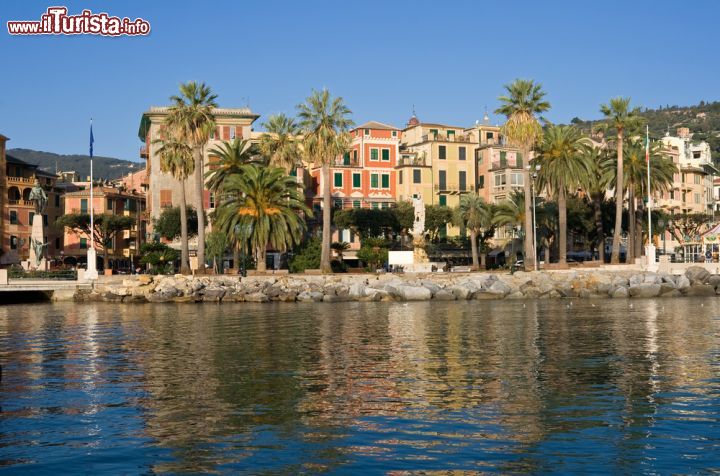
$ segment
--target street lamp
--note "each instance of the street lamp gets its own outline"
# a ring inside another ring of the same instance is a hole
[[[532,207],[533,215],[532,219],[533,225],[533,248],[534,260],[533,258],[535,272],[538,270],[537,247],[537,234],[536,211],[536,201],[535,192],[534,188],[536,179],[541,168],[540,164],[536,164],[533,171],[531,165],[527,164],[526,169],[528,172],[532,171],[529,175],[531,181],[531,185],[530,187],[531,191]]]

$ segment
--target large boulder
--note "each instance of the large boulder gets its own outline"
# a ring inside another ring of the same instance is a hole
[[[323,300],[323,293],[316,291],[304,291],[297,295],[297,300],[301,302],[319,302]]]
[[[203,301],[218,302],[223,299],[226,293],[226,289],[218,286],[213,286],[211,287],[207,287],[203,289],[201,293]]]
[[[398,286],[397,289],[398,294],[401,299],[405,301],[423,301],[430,300],[432,296],[431,290],[423,286]]]
[[[269,300],[268,296],[264,294],[261,292],[256,292],[249,294],[245,295],[244,300],[247,302],[268,302]]]
[[[693,284],[685,290],[684,294],[688,296],[715,296],[715,288],[709,284],[704,284],[696,283],[698,284]]]
[[[512,289],[510,286],[501,281],[495,279],[490,286],[482,289],[478,292],[474,293],[473,298],[477,300],[498,299],[502,299],[506,296],[511,293]]]
[[[691,284],[702,283],[706,283],[710,276],[710,272],[704,268],[700,266],[691,266],[685,271],[685,276],[690,280]]]
[[[451,301],[456,300],[456,296],[452,291],[445,289],[441,289],[435,293],[433,297],[435,300],[444,301]]]
[[[617,286],[609,295],[613,298],[627,298],[629,295],[628,288],[624,286]]]
[[[643,298],[647,298],[656,297],[660,294],[661,290],[661,285],[653,283],[643,283],[631,285],[629,289],[629,295],[632,297]]]

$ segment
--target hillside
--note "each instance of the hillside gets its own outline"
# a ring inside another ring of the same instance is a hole
[[[698,141],[704,140],[710,144],[713,154],[713,159],[717,164],[720,160],[720,102],[712,102],[708,103],[701,101],[699,105],[687,106],[667,106],[656,109],[645,109],[640,112],[649,126],[651,137],[662,137],[669,130],[671,135],[675,135],[677,127],[688,127],[693,135],[693,140]],[[587,132],[591,125],[596,126],[601,120],[589,122],[575,117],[571,122]]]
[[[39,165],[39,167],[49,172],[62,171],[77,171],[82,178],[89,176],[90,170],[89,155],[62,155],[49,152],[38,151],[27,149],[9,149],[6,153],[26,162]],[[112,180],[145,167],[144,163],[106,157],[94,156],[93,161],[93,173],[95,178]]]

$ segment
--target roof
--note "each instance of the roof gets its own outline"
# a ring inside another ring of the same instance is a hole
[[[34,173],[38,176],[56,178],[59,176],[51,172],[46,171],[42,169],[39,169],[37,164],[32,164],[17,158],[9,154],[6,154],[6,162],[10,164],[18,165],[33,169],[35,169]]]
[[[150,109],[142,114],[138,134],[139,139],[144,143],[150,126],[150,116],[153,115],[165,116],[170,113],[171,107],[169,106],[152,106]],[[253,122],[260,117],[260,115],[252,112],[251,108],[213,108],[212,114],[217,117],[240,117],[251,118]]]
[[[453,129],[460,130],[464,130],[467,128],[460,126],[454,126],[445,124],[435,123],[419,122],[418,124],[410,125],[409,125],[403,130],[407,130],[417,126],[426,127],[435,127]]]
[[[400,130],[400,129],[391,125],[386,124],[376,121],[369,121],[365,123],[356,127],[355,129],[366,129],[391,130]]]

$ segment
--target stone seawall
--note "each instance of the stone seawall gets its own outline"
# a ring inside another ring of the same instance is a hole
[[[139,302],[301,302],[471,300],[557,298],[639,298],[720,295],[720,275],[714,275],[701,267],[691,267],[683,275],[630,271],[583,270],[559,272],[473,273],[457,273],[358,275],[337,274],[321,276],[303,275],[285,275],[248,277],[224,276],[193,277],[180,275],[170,276],[103,277],[91,290],[78,290],[74,297],[76,301]]]

